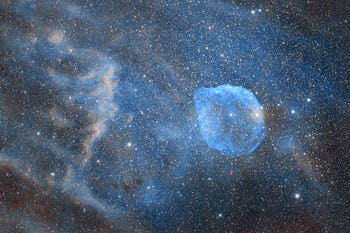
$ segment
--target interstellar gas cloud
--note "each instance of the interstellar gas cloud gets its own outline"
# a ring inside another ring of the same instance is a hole
[[[263,138],[265,125],[263,111],[262,107],[254,95],[246,89],[239,87],[233,87],[229,85],[222,85],[215,88],[201,88],[195,92],[194,98],[196,106],[198,118],[198,123],[203,137],[208,145],[228,155],[232,154],[235,155],[243,154],[247,155],[254,151],[261,142]]]
[[[6,0],[0,2],[0,51],[0,232],[298,232],[350,232],[350,138],[349,38],[350,6],[346,1],[198,1],[94,1],[84,0],[64,1]]]

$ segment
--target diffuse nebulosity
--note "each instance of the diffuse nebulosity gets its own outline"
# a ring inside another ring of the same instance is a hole
[[[295,25],[283,25],[281,10],[273,4],[250,8],[246,5],[229,1],[74,1],[4,1],[0,3],[1,14],[0,145],[0,161],[15,168],[20,175],[43,188],[52,198],[69,200],[71,206],[89,211],[109,222],[120,221],[131,227],[124,232],[177,232],[274,231],[273,226],[283,226],[298,229],[315,222],[317,232],[324,230],[342,232],[346,225],[342,219],[346,203],[341,208],[336,200],[343,200],[334,184],[345,183],[328,167],[342,168],[345,146],[337,146],[335,150],[323,150],[337,138],[347,138],[327,134],[335,131],[321,128],[332,124],[322,118],[324,112],[331,111],[330,118],[334,120],[349,109],[341,105],[348,102],[346,88],[338,83],[337,78],[349,77],[343,72],[349,61],[338,56],[345,48],[332,40],[331,26],[317,22],[313,27],[301,27],[303,31]],[[55,227],[59,219],[36,216],[29,211],[32,221],[20,220],[27,228],[37,225]],[[79,232],[70,228],[78,218],[84,218],[85,214],[79,213],[72,217],[62,210],[59,215],[69,217],[69,223],[57,232]],[[80,232],[90,231],[79,225]],[[300,6],[297,1],[293,1],[292,7]],[[1,214],[9,212],[0,207]],[[28,232],[39,232],[30,228]],[[16,192],[6,195],[17,196]]]
[[[222,85],[214,88],[200,88],[194,93],[194,98],[200,131],[202,136],[209,146],[222,152],[227,155],[248,155],[255,150],[264,138],[265,130],[265,126],[263,109],[256,97],[248,90],[239,86]]]

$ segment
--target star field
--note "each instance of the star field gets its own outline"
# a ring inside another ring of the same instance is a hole
[[[346,1],[165,1],[90,1],[86,0],[62,1],[17,0],[0,2],[0,52],[0,232],[253,232],[350,232],[350,112],[350,48],[350,4]],[[213,93],[220,87],[241,87],[254,103],[242,94]],[[198,90],[207,90],[207,96],[198,98]]]

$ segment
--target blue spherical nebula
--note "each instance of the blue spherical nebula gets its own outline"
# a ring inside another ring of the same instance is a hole
[[[216,149],[226,155],[248,155],[257,148],[264,138],[265,134],[265,125],[263,109],[259,102],[252,92],[240,86],[232,86],[226,84],[211,88],[198,88],[194,94],[194,98],[198,123],[201,135],[210,148]]]

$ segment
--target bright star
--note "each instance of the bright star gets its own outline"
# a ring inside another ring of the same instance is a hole
[[[300,199],[301,195],[299,193],[295,193],[294,196],[295,199]]]

